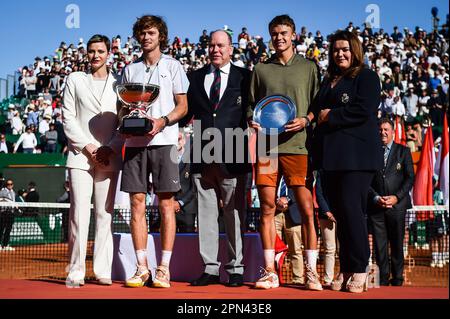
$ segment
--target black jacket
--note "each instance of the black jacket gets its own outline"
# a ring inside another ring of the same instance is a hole
[[[383,151],[378,128],[377,112],[380,101],[380,94],[381,90],[378,75],[365,67],[355,78],[343,77],[332,90],[329,79],[324,81],[311,106],[311,110],[317,119],[320,111],[327,108],[331,109],[328,122],[315,126],[312,146],[313,166],[317,169],[323,168],[328,171],[353,170],[380,170],[383,165]]]
[[[244,141],[244,145],[237,143],[230,130],[226,133],[226,129],[241,128],[244,132],[247,128],[246,113],[248,102],[250,75],[250,70],[237,67],[231,64],[230,72],[226,89],[219,103],[217,110],[214,110],[212,105],[204,88],[204,80],[210,66],[208,65],[199,70],[192,72],[189,76],[190,86],[187,94],[188,100],[188,113],[184,119],[180,122],[181,127],[192,119],[201,121],[201,128],[197,131],[194,124],[194,141],[211,132],[210,128],[215,128],[219,130],[222,137],[220,141],[214,141],[214,143],[221,143],[222,147],[221,162],[220,166],[223,172],[227,174],[242,174],[251,171],[248,154],[248,142],[247,137]],[[191,173],[201,173],[205,163],[202,155],[201,157],[201,163],[192,162],[191,167]],[[233,150],[233,159],[226,162],[226,150]],[[202,152],[210,140],[202,140],[201,145]],[[238,159],[236,155],[237,151],[244,155],[243,162]],[[194,142],[193,148],[194,158],[198,151]],[[202,136],[195,136],[200,133]]]
[[[392,207],[394,210],[403,211],[412,207],[409,192],[412,188],[414,181],[414,171],[411,153],[409,149],[405,146],[393,143],[387,161],[386,169],[378,170],[369,189],[368,204],[368,212],[378,212],[381,210],[385,210],[374,203],[374,199],[377,195],[382,196],[395,195],[398,199],[398,203]]]
[[[193,215],[197,214],[197,202],[195,196],[193,181],[191,177],[190,170],[190,163],[179,162],[179,170],[181,190],[176,193],[175,198],[176,201],[183,201],[183,206],[181,207],[182,213],[187,214],[193,214]]]

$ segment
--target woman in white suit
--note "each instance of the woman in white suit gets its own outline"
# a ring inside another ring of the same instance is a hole
[[[90,67],[90,72],[76,72],[69,74],[64,93],[63,120],[64,130],[68,140],[69,151],[67,163],[71,193],[69,251],[70,260],[66,284],[74,286],[84,285],[86,252],[90,218],[90,207],[92,195],[94,194],[94,208],[96,221],[93,269],[99,284],[112,285],[111,274],[113,251],[113,241],[111,228],[115,194],[118,172],[121,166],[121,148],[123,141],[117,131],[118,124],[117,107],[117,97],[115,92],[116,76],[108,70],[106,64],[110,49],[110,42],[107,37],[100,35],[94,35],[87,44],[87,51]]]

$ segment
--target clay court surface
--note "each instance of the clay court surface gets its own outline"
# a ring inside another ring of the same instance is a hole
[[[64,280],[0,280],[0,299],[120,299],[449,299],[449,293],[448,288],[410,287],[385,287],[369,289],[367,293],[357,294],[327,290],[319,292],[307,291],[300,287],[290,286],[269,290],[257,290],[252,288],[250,284],[237,288],[231,288],[220,285],[212,285],[205,287],[192,287],[187,283],[173,282],[171,289],[158,289],[145,287],[141,288],[125,288],[121,282],[115,282],[111,287],[100,286],[92,282],[87,282],[85,286],[78,288],[66,288]]]
[[[429,267],[428,251],[411,250],[405,261],[405,285],[401,287],[389,287],[371,288],[368,292],[361,294],[355,294],[326,290],[319,292],[307,291],[298,286],[288,285],[269,291],[253,289],[251,282],[240,288],[229,288],[222,285],[213,285],[206,287],[193,287],[185,282],[172,282],[172,289],[156,289],[147,287],[136,289],[124,287],[122,282],[114,282],[111,287],[100,286],[88,279],[93,277],[92,270],[92,242],[88,244],[87,269],[87,282],[85,286],[78,288],[67,288],[64,279],[66,275],[65,268],[67,264],[67,244],[51,244],[16,247],[15,252],[0,252],[0,299],[270,299],[438,299],[449,299],[448,280],[448,264],[443,268],[433,268]],[[319,262],[318,269],[320,273],[323,267]]]
[[[67,265],[67,244],[57,243],[59,244],[51,244],[39,245],[16,247],[16,250],[12,252],[0,252],[0,279],[53,279],[61,280],[65,278],[66,274],[65,269]],[[447,288],[449,279],[448,274],[449,270],[447,265],[442,268],[430,268],[429,251],[410,249],[409,254],[405,259],[405,287],[436,287]],[[88,248],[88,252],[86,264],[87,274],[87,278],[93,277],[92,268],[92,247],[93,243],[89,241]],[[318,268],[320,274],[323,270],[323,266],[319,261]]]

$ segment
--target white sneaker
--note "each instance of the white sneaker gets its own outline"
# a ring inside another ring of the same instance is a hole
[[[2,250],[5,251],[15,251],[15,248],[14,248],[10,246],[6,246],[5,248],[4,246]]]
[[[439,268],[443,268],[444,266],[444,264],[442,260],[438,260],[437,265],[435,265]]]
[[[279,286],[279,280],[278,276],[273,270],[269,270],[262,268],[261,272],[262,276],[255,284],[255,288],[260,289],[265,289],[278,288]]]
[[[432,260],[430,264],[430,267],[435,268],[437,265],[437,261],[436,260]]]
[[[137,288],[145,286],[150,279],[151,281],[151,274],[149,269],[145,266],[139,266],[138,264],[137,268],[136,273],[130,278],[125,281],[125,285],[126,287],[130,287]]]
[[[310,290],[319,291],[323,290],[323,288],[320,282],[319,277],[316,271],[312,269],[310,265],[306,263],[305,265],[306,271],[306,286],[305,284],[306,289]]]

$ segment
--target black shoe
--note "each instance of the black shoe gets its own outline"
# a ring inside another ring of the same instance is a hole
[[[403,284],[403,280],[395,279],[391,279],[390,282],[391,286],[402,286]]]
[[[243,275],[239,274],[230,274],[228,283],[227,284],[228,287],[239,287],[243,285]]]
[[[191,282],[191,285],[194,286],[206,286],[212,284],[220,284],[220,277],[217,275],[212,275],[207,273],[203,273],[200,278],[197,279]]]

